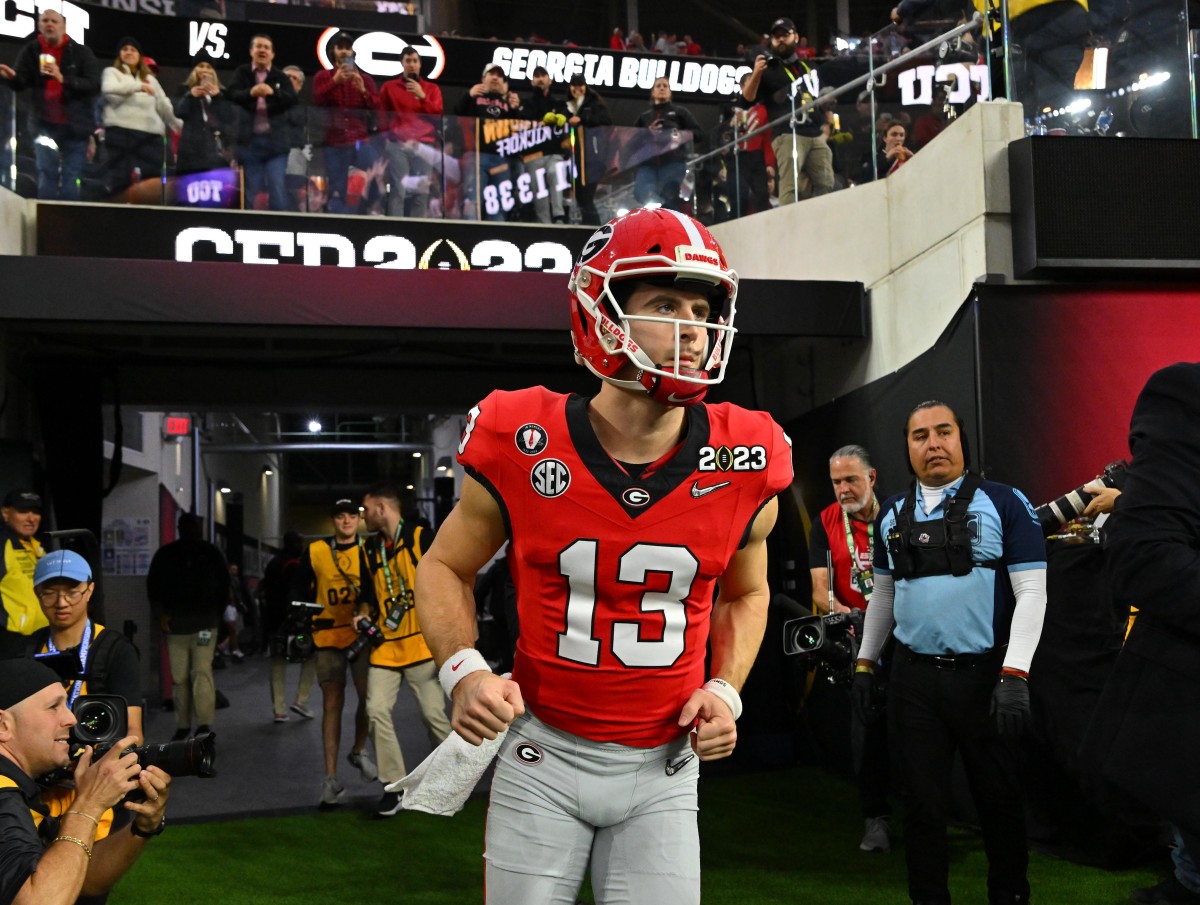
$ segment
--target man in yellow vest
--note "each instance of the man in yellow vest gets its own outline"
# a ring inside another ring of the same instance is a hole
[[[446,738],[451,728],[445,709],[445,699],[431,652],[418,624],[413,592],[417,564],[432,541],[432,531],[403,519],[398,488],[390,484],[378,484],[368,490],[363,499],[364,519],[372,534],[366,541],[368,567],[372,576],[376,604],[361,603],[354,625],[366,618],[372,619],[383,636],[371,651],[367,690],[368,726],[378,761],[378,778],[385,786],[406,776],[406,770],[395,730],[393,711],[401,684],[408,683],[415,697],[433,748]],[[400,793],[385,791],[375,811],[380,817],[392,816],[400,810]]]
[[[35,537],[42,520],[42,499],[37,493],[15,488],[5,496],[0,513],[3,523],[0,527],[0,595],[3,605],[0,611],[0,658],[23,656],[28,635],[48,624],[34,593],[33,576],[36,563],[46,553]]]

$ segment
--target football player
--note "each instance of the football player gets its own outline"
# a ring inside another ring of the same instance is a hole
[[[588,866],[597,903],[699,903],[700,897],[696,786],[700,761],[726,757],[734,750],[742,687],[761,643],[768,606],[766,539],[777,517],[776,495],[792,481],[790,442],[768,415],[727,404],[704,404],[707,388],[723,380],[733,341],[737,278],[710,232],[687,215],[664,209],[640,209],[604,225],[588,240],[569,282],[575,357],[602,381],[591,399],[536,389],[492,393],[470,412],[457,453],[466,473],[460,499],[417,570],[417,609],[453,707],[452,727],[476,746],[506,729],[492,786],[486,841],[487,902],[574,903]],[[494,675],[475,648],[474,576],[509,537],[520,628],[512,679]],[[711,643],[711,670],[705,673],[705,653]]]

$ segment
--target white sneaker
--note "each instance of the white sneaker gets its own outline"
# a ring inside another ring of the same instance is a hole
[[[361,776],[365,781],[372,782],[378,778],[378,770],[368,751],[364,750],[360,752],[350,752],[347,756],[349,763],[360,771]]]
[[[890,852],[889,822],[887,817],[881,817],[866,818],[864,825],[864,834],[858,848],[866,852]]]
[[[299,701],[296,701],[290,705],[290,709],[305,719],[312,720],[314,716],[311,710],[304,704]]]
[[[333,776],[327,776],[322,780],[321,791],[321,799],[320,804],[323,806],[333,806],[339,803],[344,793],[344,786]]]

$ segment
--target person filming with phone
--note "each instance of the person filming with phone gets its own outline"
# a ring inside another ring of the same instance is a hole
[[[353,46],[353,37],[341,31],[331,40],[333,68],[319,71],[313,78],[313,105],[324,109],[324,157],[329,188],[326,210],[331,213],[347,213],[346,200],[349,170],[352,165],[366,172],[380,156],[369,141],[374,125],[372,112],[379,107],[379,93],[373,79],[357,68]]]

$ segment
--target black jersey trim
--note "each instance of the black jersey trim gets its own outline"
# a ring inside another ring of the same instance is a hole
[[[492,482],[484,475],[471,465],[463,463],[463,467],[465,472],[483,486],[495,500],[501,512],[506,536],[510,541],[513,536],[511,523],[508,508],[502,495]]]
[[[630,518],[635,518],[653,508],[654,504],[667,496],[695,473],[701,447],[709,443],[710,430],[707,408],[701,403],[685,408],[686,437],[676,453],[659,469],[647,477],[634,479],[624,472],[604,450],[593,430],[587,412],[590,399],[572,394],[567,400],[565,414],[571,441],[585,468],[622,508]],[[650,502],[641,506],[630,506],[623,496],[630,488],[640,488],[650,495]]]

